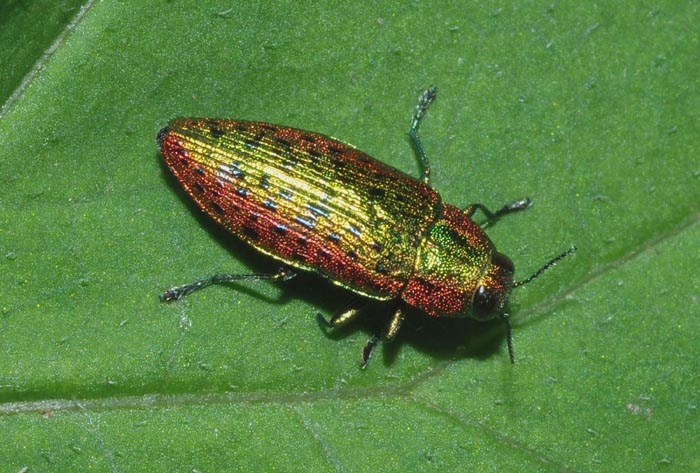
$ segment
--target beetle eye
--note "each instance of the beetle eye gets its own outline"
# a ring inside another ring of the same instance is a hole
[[[490,320],[495,316],[498,303],[497,302],[497,298],[493,291],[482,285],[478,287],[473,297],[472,304],[472,309],[471,316],[475,319],[482,321]]]

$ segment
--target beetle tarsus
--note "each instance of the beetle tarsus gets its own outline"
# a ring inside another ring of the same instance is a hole
[[[529,198],[522,198],[507,204],[498,210],[494,212],[489,209],[484,205],[480,203],[472,204],[465,208],[464,211],[470,218],[477,210],[481,210],[486,217],[486,224],[491,223],[497,220],[504,215],[524,210],[528,208],[532,205],[532,200]]]
[[[368,340],[362,352],[362,358],[360,366],[361,369],[364,369],[367,365],[372,354],[374,349],[379,342],[380,338],[379,335],[375,334]]]
[[[288,267],[280,267],[276,273],[236,274],[219,274],[187,284],[171,288],[163,292],[160,296],[161,301],[168,302],[180,299],[196,291],[214,284],[245,280],[270,280],[276,282],[283,282],[288,281],[298,274]]]
[[[512,332],[509,314],[504,312],[502,316],[506,329],[506,340],[511,364],[515,364],[514,350],[513,345]]]
[[[414,114],[412,118],[410,129],[408,133],[417,155],[421,161],[423,169],[421,179],[425,184],[429,184],[430,178],[430,164],[421,142],[418,131],[421,121],[430,105],[436,97],[436,86],[431,86],[421,94]]]

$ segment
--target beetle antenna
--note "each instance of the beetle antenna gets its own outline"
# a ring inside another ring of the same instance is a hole
[[[511,324],[510,321],[509,314],[503,312],[502,317],[504,321],[506,329],[506,338],[509,355],[510,360],[511,364],[515,364],[512,336]]]
[[[536,272],[525,280],[515,282],[513,287],[516,287],[524,285],[532,281],[541,275],[541,274],[561,260],[575,252],[577,249],[576,245],[572,247],[559,255],[548,262],[543,266]]]

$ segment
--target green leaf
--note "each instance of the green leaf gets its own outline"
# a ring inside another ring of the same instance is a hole
[[[698,405],[700,216],[700,64],[697,60],[699,6],[693,2],[587,4],[574,2],[465,5],[452,2],[328,2],[179,2],[12,2],[2,8],[0,114],[0,442],[6,471],[270,471],[654,471],[697,471],[700,464],[695,445],[700,433]],[[552,257],[575,243],[578,253],[511,295],[517,365],[509,365],[501,324],[434,320],[412,313],[394,345],[380,347],[366,370],[357,369],[361,349],[369,335],[385,321],[386,307],[371,307],[363,321],[326,336],[315,322],[316,311],[329,315],[353,297],[312,274],[279,286],[266,283],[215,287],[168,305],[157,300],[163,289],[218,272],[268,272],[278,266],[223,232],[199,212],[168,175],[157,153],[155,134],[173,116],[190,115],[258,119],[334,135],[399,168],[418,175],[418,165],[405,135],[418,94],[431,83],[440,91],[420,131],[434,170],[432,183],[447,202],[463,206],[477,201],[491,208],[528,195],[535,206],[487,228],[498,249],[515,260],[517,278],[525,278]],[[47,37],[33,22],[55,25]]]
[[[10,95],[22,92],[26,84],[22,84],[23,77],[32,78],[35,74],[29,74],[32,68],[41,66],[46,58],[42,56],[51,54],[60,46],[60,42],[67,32],[72,31],[71,20],[81,18],[79,11],[82,2],[72,0],[59,2],[53,1],[7,1],[0,4],[0,44],[4,47],[0,49],[0,96],[4,104]]]

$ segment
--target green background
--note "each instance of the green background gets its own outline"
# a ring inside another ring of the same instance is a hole
[[[700,469],[699,293],[700,222],[700,10],[698,2],[368,2],[202,2],[185,0],[140,2],[2,2],[0,19],[0,470],[4,471],[265,471],[696,471]],[[501,324],[428,320],[414,313],[392,346],[380,347],[366,370],[358,369],[361,347],[383,319],[383,306],[372,307],[358,324],[325,336],[314,321],[317,310],[329,316],[352,297],[311,274],[280,286],[264,283],[211,288],[172,305],[158,302],[163,289],[217,272],[267,272],[278,266],[225,234],[198,212],[168,176],[158,157],[154,135],[172,116],[197,115],[265,120],[334,135],[415,176],[419,168],[405,134],[419,93],[433,83],[440,89],[421,131],[433,168],[433,183],[446,201],[461,206],[478,201],[492,208],[528,195],[535,206],[488,228],[492,240],[515,261],[517,278],[524,278],[557,253],[576,243],[580,251],[511,296],[517,365],[509,365]]]

